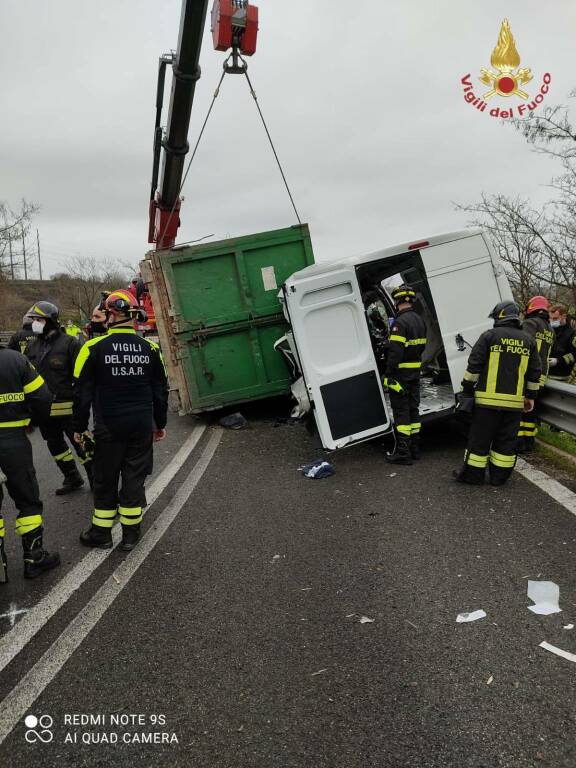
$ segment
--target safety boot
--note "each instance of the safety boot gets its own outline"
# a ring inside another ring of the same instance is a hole
[[[22,536],[22,540],[24,564],[24,578],[30,579],[35,578],[44,572],[52,569],[60,565],[60,557],[58,553],[50,553],[43,548],[43,541],[42,537],[43,529],[44,528],[40,527]]]
[[[6,583],[9,581],[8,576],[7,560],[5,551],[4,542],[3,536],[0,540],[0,583]]]
[[[55,494],[59,496],[66,495],[80,488],[84,485],[84,481],[81,476],[74,462],[69,462],[71,466],[65,470],[65,475],[63,485],[55,491]]]
[[[122,525],[122,532],[123,534],[121,543],[118,548],[123,551],[131,551],[140,539],[140,524],[136,524],[134,525]]]
[[[411,465],[413,464],[410,447],[410,437],[398,434],[396,437],[396,444],[394,452],[390,454],[388,452],[385,457],[389,463],[403,465]]]
[[[410,441],[410,455],[413,460],[418,460],[421,458],[420,443],[420,436],[417,434],[411,436]]]
[[[458,482],[471,485],[483,485],[485,481],[484,474],[473,474],[469,472],[467,466],[465,466],[459,470],[453,470],[452,475],[453,479]]]
[[[110,549],[113,545],[111,528],[106,528],[93,525],[88,529],[80,534],[80,540],[83,545],[89,547],[101,549]]]

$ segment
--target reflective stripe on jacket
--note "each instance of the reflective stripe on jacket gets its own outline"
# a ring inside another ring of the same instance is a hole
[[[389,348],[386,367],[386,377],[409,381],[417,380],[420,376],[421,360],[426,344],[426,324],[413,308],[401,310],[396,318],[390,332],[389,343]]]

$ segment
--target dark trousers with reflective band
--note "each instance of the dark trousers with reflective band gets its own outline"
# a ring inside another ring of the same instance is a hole
[[[117,515],[123,525],[138,525],[142,519],[142,508],[145,504],[144,480],[152,472],[153,452],[153,442],[152,433],[133,435],[125,440],[116,440],[111,437],[95,436],[95,448],[93,464],[94,500],[93,525],[103,528],[112,528]]]
[[[518,437],[521,441],[524,440],[524,444],[533,445],[539,430],[540,423],[538,401],[536,401],[533,411],[527,413],[523,413],[519,426]]]
[[[496,483],[505,482],[513,471],[516,461],[517,437],[519,422],[523,415],[521,411],[515,410],[494,409],[476,406],[469,435],[468,444],[464,458],[464,465],[462,478],[470,482],[482,482],[484,478],[486,467],[489,468],[490,480]]]
[[[397,379],[405,391],[401,394],[389,390],[390,403],[392,408],[395,426],[397,433],[406,437],[415,436],[419,434],[421,425],[419,413],[420,397],[420,383],[419,379],[413,381],[407,382]]]
[[[42,503],[40,499],[37,479],[33,463],[32,447],[23,428],[7,429],[0,429],[0,468],[7,477],[6,487],[18,511],[16,522],[16,533],[21,536],[31,532],[42,526]],[[0,538],[4,538],[5,532],[4,521],[0,513]],[[3,502],[3,488],[0,484],[0,510]]]
[[[88,460],[81,446],[75,442],[73,437],[74,431],[72,424],[72,416],[51,416],[49,420],[40,425],[40,431],[44,439],[53,458],[65,477],[66,476],[77,469],[71,449],[66,440],[67,437],[78,456],[81,464],[85,464]]]

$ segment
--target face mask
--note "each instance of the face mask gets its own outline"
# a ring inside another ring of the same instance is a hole
[[[90,325],[92,333],[94,333],[101,334],[106,332],[106,329],[104,323],[102,322],[91,321]]]
[[[44,331],[45,325],[45,321],[39,320],[35,320],[32,322],[32,326],[31,328],[33,333],[37,335],[42,335]]]
[[[552,328],[556,328],[560,327],[561,323],[562,322],[558,319],[554,320],[552,320],[551,319],[550,324]]]

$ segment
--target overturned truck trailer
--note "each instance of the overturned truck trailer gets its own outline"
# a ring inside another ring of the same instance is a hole
[[[303,376],[291,388],[298,401],[297,413],[313,412],[323,446],[328,449],[338,449],[385,434],[392,429],[392,413],[381,379],[385,360],[386,328],[395,314],[389,291],[395,285],[408,282],[417,292],[416,310],[426,320],[427,336],[421,376],[421,421],[451,415],[471,348],[481,333],[493,325],[487,316],[496,303],[513,297],[506,275],[484,232],[479,229],[468,229],[403,244],[366,255],[310,266],[292,275],[283,286],[283,301],[290,330],[277,346],[292,360]],[[382,319],[381,336],[369,324],[375,304]]]
[[[181,414],[201,412],[290,392],[291,378],[285,360],[274,348],[276,341],[286,333],[287,326],[278,296],[278,290],[290,275],[314,263],[308,225],[294,227],[192,246],[184,246],[150,252],[141,264],[141,273],[152,297],[160,341],[169,374],[172,404]]]

